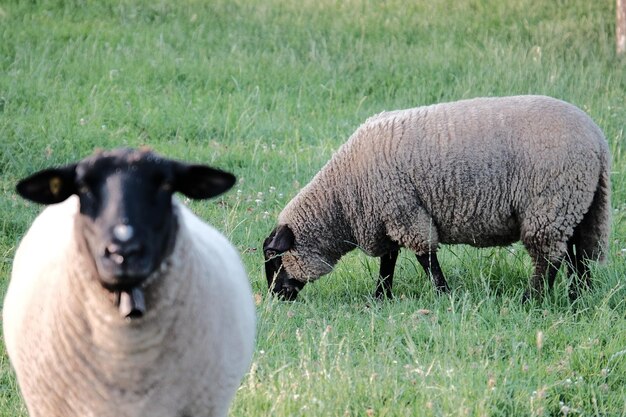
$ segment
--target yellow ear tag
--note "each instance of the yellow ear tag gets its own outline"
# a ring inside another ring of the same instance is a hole
[[[60,178],[58,177],[54,177],[50,179],[49,183],[49,187],[52,194],[56,197],[59,193],[61,188],[62,182]]]

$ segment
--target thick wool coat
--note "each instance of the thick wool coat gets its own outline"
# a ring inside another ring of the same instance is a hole
[[[518,96],[499,98],[480,98],[378,114],[364,122],[313,179],[279,214],[278,225],[289,225],[295,236],[295,246],[283,255],[283,265],[291,277],[303,281],[313,280],[329,272],[342,255],[357,247],[373,256],[380,256],[399,247],[406,247],[419,255],[436,250],[440,244],[467,244],[479,247],[505,245],[521,240],[535,263],[560,261],[570,254],[573,242],[588,259],[601,259],[607,246],[610,226],[610,159],[608,145],[600,129],[583,111],[568,103],[544,96]]]
[[[6,346],[31,417],[140,417],[226,416],[231,401],[250,363],[254,345],[255,315],[250,286],[238,254],[224,236],[203,222],[176,200],[179,228],[173,252],[145,289],[147,311],[141,319],[128,320],[121,317],[112,297],[98,282],[92,261],[76,245],[74,221],[78,208],[78,198],[72,197],[62,203],[48,207],[37,218],[21,242],[15,257],[11,281],[4,304],[3,322]]]

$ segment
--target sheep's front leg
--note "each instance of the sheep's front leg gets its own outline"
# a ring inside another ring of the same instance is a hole
[[[417,259],[423,268],[426,273],[432,280],[436,288],[440,292],[449,292],[449,287],[440,266],[435,252],[429,252],[422,255],[416,254]]]
[[[395,250],[388,253],[380,257],[381,262],[378,280],[374,296],[379,299],[384,298],[392,298],[392,291],[393,276],[399,251]]]

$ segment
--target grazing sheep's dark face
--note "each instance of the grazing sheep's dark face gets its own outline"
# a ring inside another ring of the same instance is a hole
[[[75,230],[79,244],[91,257],[101,284],[110,291],[126,291],[139,286],[159,267],[174,245],[177,228],[176,216],[173,211],[172,195],[176,190],[194,199],[207,198],[218,195],[227,190],[235,183],[235,177],[230,174],[201,165],[190,165],[163,158],[151,152],[122,149],[97,154],[76,164],[45,170],[21,181],[17,187],[18,193],[27,199],[44,204],[55,204],[76,193],[80,202],[80,215],[76,217]]]
[[[286,251],[292,248],[294,244],[294,235],[288,225],[280,225],[272,231],[270,235],[265,240],[263,244],[263,249],[265,261],[265,266],[266,276],[268,283],[268,288],[271,292],[288,301],[293,301],[306,283],[292,278],[291,278],[283,266],[281,255]]]

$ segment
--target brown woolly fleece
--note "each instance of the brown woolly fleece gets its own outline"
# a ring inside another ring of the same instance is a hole
[[[287,273],[299,281],[311,281],[329,272],[342,255],[357,247],[372,256],[379,256],[403,246],[420,255],[436,250],[440,244],[467,244],[478,247],[506,245],[521,239],[535,263],[534,284],[545,271],[549,262],[558,263],[572,253],[572,246],[587,259],[601,259],[608,243],[610,220],[610,157],[607,143],[600,129],[583,111],[568,103],[544,96],[517,96],[500,98],[480,98],[397,111],[384,112],[369,119],[360,127],[313,179],[281,212],[277,224],[290,226],[295,238],[295,247],[284,254],[282,260]]]

